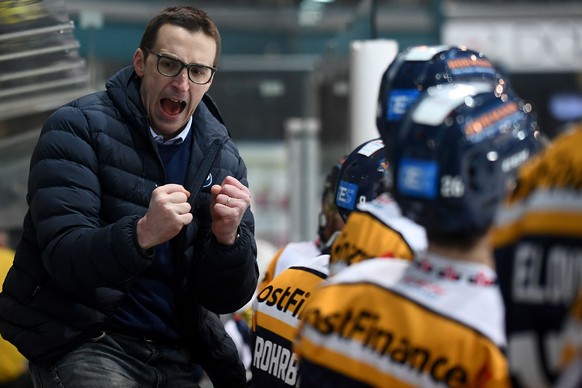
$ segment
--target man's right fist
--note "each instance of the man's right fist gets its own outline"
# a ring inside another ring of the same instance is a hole
[[[190,194],[183,186],[176,184],[167,184],[156,188],[153,192],[147,213],[138,221],[137,228],[137,238],[140,248],[147,249],[164,242],[168,241],[179,233],[182,227],[192,222],[193,218],[190,204],[187,202]]]

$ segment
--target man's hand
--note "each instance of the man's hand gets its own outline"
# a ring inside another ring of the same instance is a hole
[[[153,192],[147,213],[137,222],[137,238],[139,246],[143,249],[147,249],[164,242],[168,241],[179,233],[183,226],[187,225],[192,222],[193,216],[190,211],[191,207],[187,201],[190,194],[183,186],[176,184],[168,184],[156,188]]]
[[[212,199],[211,203],[212,231],[219,243],[226,245],[232,245],[236,240],[238,228],[245,212],[250,205],[251,199],[251,195],[249,189],[232,176],[227,176],[224,180],[221,185],[212,185],[211,190]]]

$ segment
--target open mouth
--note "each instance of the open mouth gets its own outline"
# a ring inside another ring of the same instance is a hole
[[[186,107],[186,103],[184,101],[173,99],[167,98],[163,98],[160,102],[161,107],[164,112],[165,113],[169,115],[177,115],[181,113],[184,109]]]

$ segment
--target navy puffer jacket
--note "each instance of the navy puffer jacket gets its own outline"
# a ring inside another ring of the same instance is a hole
[[[31,160],[27,201],[30,207],[24,221],[23,237],[17,249],[14,264],[5,281],[0,298],[0,331],[3,337],[13,343],[29,359],[38,363],[49,362],[94,335],[105,325],[134,279],[152,263],[153,258],[141,250],[136,241],[136,222],[146,213],[152,192],[156,186],[165,184],[164,169],[149,131],[149,125],[139,94],[140,78],[128,66],[107,81],[106,90],[83,97],[59,109],[46,121]],[[217,242],[210,231],[210,184],[202,189],[195,202],[194,220],[173,243],[182,279],[178,279],[182,292],[182,321],[192,352],[203,366],[208,359],[219,359],[233,350],[215,313],[231,312],[243,306],[252,296],[257,283],[256,251],[253,216],[249,208],[239,228],[240,238],[231,246],[224,246]],[[187,175],[191,180],[213,139],[221,139],[223,146],[211,172],[214,185],[230,174],[247,186],[246,168],[212,101],[206,96],[193,114],[194,149]],[[218,365],[206,365],[210,370]]]

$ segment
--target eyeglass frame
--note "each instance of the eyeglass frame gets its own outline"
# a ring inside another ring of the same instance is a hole
[[[216,67],[209,66],[201,64],[195,63],[188,64],[172,56],[159,54],[148,48],[146,48],[146,51],[156,56],[157,57],[156,68],[159,74],[170,78],[177,77],[182,71],[185,67],[187,70],[187,75],[189,80],[193,83],[199,85],[205,85],[209,83],[212,79],[217,69]],[[178,62],[181,66],[175,75],[168,75],[163,73],[159,68],[159,63],[162,58],[172,60]],[[209,78],[206,82],[202,83],[192,80],[189,69],[193,67],[204,68],[211,70],[211,74]]]

